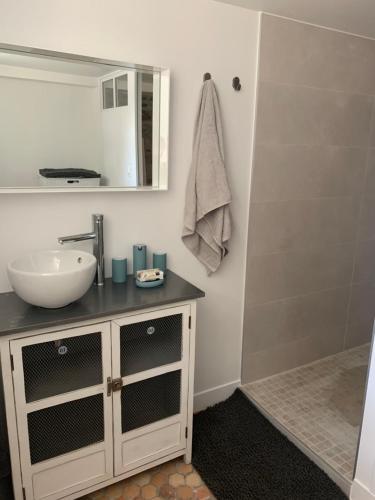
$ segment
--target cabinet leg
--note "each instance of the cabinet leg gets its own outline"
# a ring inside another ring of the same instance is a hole
[[[185,455],[184,456],[184,460],[185,464],[190,464],[192,460],[192,454],[191,447],[188,447],[188,448]]]

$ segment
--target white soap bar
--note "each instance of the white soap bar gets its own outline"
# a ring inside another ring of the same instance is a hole
[[[149,269],[141,270],[137,271],[136,276],[137,280],[141,282],[160,280],[164,278],[164,274],[162,270],[155,268],[157,269]]]

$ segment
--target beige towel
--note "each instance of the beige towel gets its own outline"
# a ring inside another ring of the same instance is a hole
[[[219,106],[216,90],[213,82],[211,79],[204,82],[201,93],[199,108],[195,124],[192,162],[187,184],[185,205],[184,226],[181,238],[187,247],[207,269],[208,274],[215,272],[219,267],[223,258],[228,252],[228,244],[231,234],[231,223],[229,205],[231,201],[231,196],[224,165],[223,138]]]

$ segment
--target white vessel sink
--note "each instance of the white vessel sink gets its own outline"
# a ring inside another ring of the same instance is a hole
[[[92,284],[96,269],[96,259],[93,255],[86,252],[75,250],[52,250],[50,251],[39,251],[17,259],[8,264],[8,276],[11,284],[16,294],[25,301],[33,305],[48,308],[57,308],[65,306],[83,296]]]

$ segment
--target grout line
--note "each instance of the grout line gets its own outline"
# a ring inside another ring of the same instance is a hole
[[[264,11],[260,11],[266,16],[274,17],[278,18],[298,23],[325,30],[339,33],[357,38],[366,40],[375,41],[375,37],[372,37],[368,35],[364,35],[347,31],[337,28],[321,25],[311,22],[285,16],[278,14],[273,13]]]
[[[294,248],[284,249],[286,250],[279,249],[269,252],[254,253],[250,252],[250,257],[260,257],[274,255],[295,254],[299,254],[303,253],[305,254],[309,254],[324,250],[327,248],[333,249],[337,247],[348,246],[352,246],[355,242],[355,235],[354,238],[349,240],[345,240],[341,242],[331,243],[326,243],[325,245],[321,243],[314,246]]]
[[[264,79],[260,78],[260,83],[269,83],[276,86],[293,87],[308,89],[318,91],[329,92],[341,94],[345,94],[348,96],[353,96],[370,97],[370,98],[374,97],[375,93],[369,93],[336,89],[325,87],[314,86],[300,83],[285,82],[277,80]]]
[[[306,367],[315,365],[320,363],[324,361],[327,361],[332,358],[338,357],[344,353],[349,355],[351,351],[361,350],[366,346],[371,346],[371,342],[366,342],[366,343],[336,353],[316,360],[302,365],[300,365],[291,369],[280,372],[263,378],[252,381],[242,385],[241,387],[245,387],[248,385],[256,384],[262,382],[264,382],[284,374],[288,374],[299,370]]]
[[[289,198],[283,199],[267,200],[255,201],[251,202],[252,205],[259,204],[281,203],[294,202],[305,202],[325,200],[347,199],[354,198],[359,198],[364,195],[361,191],[357,193],[340,195],[324,196],[320,196],[300,198]]]
[[[310,148],[315,148],[325,149],[323,148],[331,149],[329,148],[336,149],[346,149],[363,150],[367,150],[368,148],[366,145],[347,145],[333,144],[311,143],[291,143],[285,142],[281,143],[277,143],[257,141],[256,146],[267,147],[287,147]],[[369,148],[375,150],[375,146]]]
[[[286,302],[303,297],[307,297],[312,295],[319,294],[331,291],[339,290],[343,290],[350,287],[352,285],[348,282],[347,284],[340,286],[321,289],[300,294],[266,301],[255,303],[249,303],[250,308],[263,306],[269,304]]]

